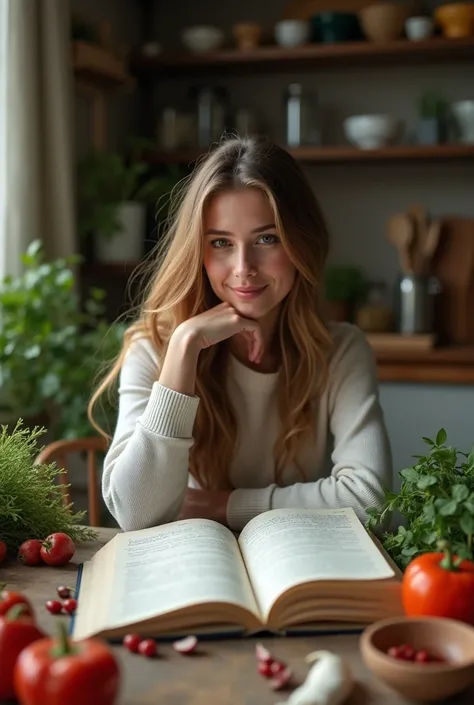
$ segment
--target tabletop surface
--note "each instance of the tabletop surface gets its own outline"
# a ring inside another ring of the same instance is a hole
[[[279,658],[283,659],[293,671],[296,684],[302,683],[309,668],[304,661],[305,654],[318,649],[328,649],[348,659],[357,682],[355,689],[344,705],[405,705],[409,703],[368,673],[361,659],[358,647],[359,635],[323,635],[308,637],[290,637],[208,640],[200,642],[197,652],[190,656],[177,655],[169,643],[159,644],[160,657],[152,659],[132,654],[120,645],[111,646],[121,665],[122,683],[117,705],[155,705],[160,702],[169,705],[273,705],[287,700],[290,691],[274,692],[267,681],[256,672],[255,643],[260,640]],[[62,583],[74,587],[78,563],[90,558],[102,545],[112,538],[116,529],[98,529],[99,536],[97,541],[80,544],[71,563],[67,567],[55,568],[45,566],[29,567],[13,561],[0,570],[0,583],[7,583],[8,589],[23,591],[31,600],[36,610],[37,620],[46,633],[54,634],[56,620],[68,618],[50,615],[45,608],[45,601],[56,597],[56,587]],[[450,705],[472,705],[474,698],[474,688],[449,701]]]

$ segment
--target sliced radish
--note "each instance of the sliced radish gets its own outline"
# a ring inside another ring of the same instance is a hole
[[[179,653],[186,654],[190,654],[196,649],[198,642],[197,637],[190,635],[182,639],[178,640],[173,643],[173,648]]]
[[[282,689],[290,683],[292,676],[292,672],[289,668],[285,668],[285,669],[281,671],[271,679],[271,686],[273,690],[278,690]]]
[[[271,664],[270,667],[271,673],[274,677],[283,671],[288,667],[283,662],[274,660]]]
[[[274,659],[272,655],[261,643],[256,643],[256,657],[259,662],[272,662]]]

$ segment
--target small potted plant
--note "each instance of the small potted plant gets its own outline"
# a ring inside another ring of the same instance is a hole
[[[137,262],[142,258],[144,251],[147,205],[153,205],[162,215],[166,212],[167,204],[161,202],[168,199],[171,191],[182,175],[178,166],[170,165],[161,176],[153,175],[150,166],[138,158],[137,149],[130,157],[114,152],[92,152],[82,159],[78,168],[78,211],[80,235],[84,237],[93,235],[95,255],[99,262]]]
[[[326,312],[328,319],[335,321],[351,321],[353,317],[355,304],[363,298],[366,288],[366,280],[362,271],[357,267],[350,265],[333,265],[326,268],[324,281]]]
[[[417,140],[419,144],[427,145],[438,144],[446,141],[446,104],[439,94],[433,91],[427,91],[420,96],[418,108],[418,121],[416,131]]]

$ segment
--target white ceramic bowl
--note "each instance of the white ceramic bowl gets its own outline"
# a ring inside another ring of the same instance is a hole
[[[222,30],[216,27],[203,25],[201,26],[192,26],[184,29],[181,33],[181,40],[184,46],[190,51],[196,53],[214,50],[222,46],[224,39],[224,34]]]
[[[343,124],[345,135],[349,142],[362,149],[374,149],[381,148],[388,145],[395,139],[398,128],[398,120],[390,115],[378,114],[366,115],[354,115],[347,118]]]
[[[274,30],[274,34],[276,42],[279,46],[290,47],[298,46],[308,42],[310,35],[310,27],[308,22],[301,20],[282,20],[275,25]]]

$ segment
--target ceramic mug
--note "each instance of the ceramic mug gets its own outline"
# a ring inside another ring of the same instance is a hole
[[[416,41],[424,40],[432,36],[434,29],[434,23],[431,17],[423,16],[408,17],[405,23],[405,31],[409,40]]]

